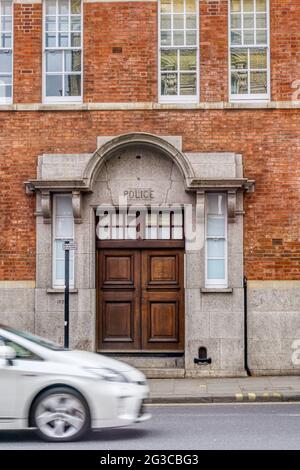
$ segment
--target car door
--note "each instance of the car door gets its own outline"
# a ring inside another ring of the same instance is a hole
[[[16,418],[15,408],[16,402],[17,380],[17,371],[9,364],[7,360],[0,359],[0,427],[12,421]],[[5,339],[0,336],[0,344],[6,344]]]
[[[0,425],[14,420],[24,418],[25,406],[36,386],[36,378],[40,375],[42,359],[27,348],[7,338],[0,337],[4,344],[13,348],[16,353],[16,357],[11,364],[2,360],[0,363]]]

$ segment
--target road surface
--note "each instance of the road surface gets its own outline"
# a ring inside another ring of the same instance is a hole
[[[212,404],[167,406],[163,405],[149,407],[154,417],[150,421],[129,427],[89,433],[85,440],[77,443],[52,444],[41,442],[32,431],[0,431],[0,450],[9,449],[59,449],[110,450],[134,449],[147,450],[153,449],[176,450],[192,449],[197,450],[206,449],[210,450],[221,449],[300,449],[300,403],[275,403],[271,404]]]

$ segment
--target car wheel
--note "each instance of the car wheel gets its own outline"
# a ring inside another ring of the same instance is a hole
[[[62,442],[76,440],[82,437],[90,427],[90,416],[88,407],[83,397],[77,391],[64,387],[56,387],[42,393],[36,400],[32,409],[32,416],[34,425],[39,436],[44,440],[54,442]]]

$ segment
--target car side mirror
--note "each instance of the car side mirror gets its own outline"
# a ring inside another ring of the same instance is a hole
[[[6,360],[9,365],[13,365],[13,361],[16,357],[16,351],[10,346],[1,345],[0,348],[0,359],[2,359]]]

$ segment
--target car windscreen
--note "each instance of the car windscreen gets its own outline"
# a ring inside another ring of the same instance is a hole
[[[56,351],[64,351],[68,349],[62,347],[62,346],[58,345],[53,342],[40,337],[36,335],[30,333],[17,330],[13,328],[1,325],[0,326],[1,328],[6,331],[25,339],[30,341],[43,347]]]

